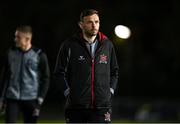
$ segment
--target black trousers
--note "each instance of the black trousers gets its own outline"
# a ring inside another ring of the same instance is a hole
[[[112,110],[109,108],[103,108],[101,109],[66,109],[65,112],[65,117],[66,123],[111,123],[111,118]]]
[[[36,100],[25,100],[27,101],[17,100],[7,99],[6,103],[6,107],[5,122],[8,123],[15,123],[17,121],[18,117],[18,116],[20,112],[21,111],[23,115],[24,123],[36,123],[37,121],[37,116],[34,116],[33,114],[34,110],[37,106],[37,104]]]

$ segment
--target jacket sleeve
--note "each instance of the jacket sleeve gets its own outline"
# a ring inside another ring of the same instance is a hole
[[[40,52],[40,62],[39,66],[40,72],[40,81],[38,93],[38,100],[39,104],[43,104],[42,103],[47,93],[49,87],[50,77],[50,71],[48,61],[46,54],[42,52],[41,54]]]
[[[119,68],[117,60],[115,50],[113,46],[111,52],[110,68],[110,86],[114,92],[114,89],[115,91],[118,82]]]
[[[67,80],[68,76],[67,77],[68,69],[69,60],[71,52],[71,51],[67,44],[65,42],[63,43],[62,43],[61,47],[60,47],[56,62],[56,65],[54,70],[53,81],[54,81],[56,86],[57,86],[57,90],[63,91],[60,93],[63,93],[66,97],[69,93],[69,88]]]

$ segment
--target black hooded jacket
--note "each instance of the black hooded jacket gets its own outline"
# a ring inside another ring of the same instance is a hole
[[[57,59],[54,75],[55,81],[62,84],[63,89],[68,93],[67,98],[67,102],[66,107],[69,108],[107,108],[111,107],[111,95],[110,88],[115,90],[118,80],[118,65],[114,48],[112,43],[106,36],[99,32],[97,36],[98,43],[94,58],[92,58],[85,44],[85,39],[83,39],[82,34],[77,34],[73,36],[63,43],[62,43]]]

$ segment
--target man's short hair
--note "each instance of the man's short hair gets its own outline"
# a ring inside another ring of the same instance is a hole
[[[27,25],[20,25],[22,26],[18,26],[16,29],[16,30],[24,33],[28,33],[32,34],[32,30],[31,26]]]
[[[97,14],[99,17],[98,12],[99,11],[92,9],[85,9],[87,10],[83,10],[80,15],[80,21],[83,21],[83,19],[85,16],[89,16],[95,14]]]

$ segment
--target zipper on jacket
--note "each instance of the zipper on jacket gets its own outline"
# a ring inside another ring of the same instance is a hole
[[[92,59],[92,67],[91,80],[91,97],[92,97],[91,99],[92,101],[91,100],[92,106],[93,109],[95,106],[95,101],[94,88],[94,59]]]

